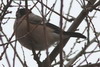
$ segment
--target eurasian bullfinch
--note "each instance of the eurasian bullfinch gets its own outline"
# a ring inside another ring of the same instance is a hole
[[[43,22],[43,18],[37,15],[33,14],[30,10],[26,10],[25,8],[20,8],[22,9],[18,9],[16,13],[16,19],[14,24],[15,36],[17,40],[18,38],[18,40],[22,46],[23,46],[31,50],[32,49],[34,48],[34,50],[44,50],[48,48],[56,42],[60,40],[60,32],[61,32],[60,28],[50,23],[45,22],[45,26],[44,26]],[[85,36],[79,33],[73,32],[67,32],[63,30],[62,33],[62,38],[64,39],[70,37],[86,38]],[[45,27],[45,29],[43,28]]]

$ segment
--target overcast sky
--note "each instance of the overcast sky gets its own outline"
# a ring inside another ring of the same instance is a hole
[[[27,63],[29,67],[33,67],[34,64],[34,67],[37,67],[37,65],[35,61],[33,61],[33,59],[32,52],[26,48],[22,48],[24,49],[25,57],[26,61],[27,59],[26,63]],[[4,25],[2,25],[4,32],[7,34],[8,38],[11,37],[11,36],[13,32],[13,25],[15,20],[16,19],[11,19]],[[81,11],[82,10],[79,4],[74,0],[73,6],[71,10],[71,13],[70,14],[76,18]],[[94,22],[94,26],[95,26],[97,32],[100,32],[100,23],[99,25],[100,21],[99,22],[100,18],[100,12],[97,12],[97,14],[93,21]],[[65,47],[64,50],[66,51],[66,55],[70,50],[70,48],[73,46],[73,42],[74,44],[76,38],[71,38],[68,43]],[[55,24],[55,25],[59,26],[59,16],[56,14],[52,14],[52,16],[50,22],[51,23]],[[89,56],[88,61],[96,63],[94,62],[96,62],[99,57],[100,59],[100,54],[98,53],[93,54],[90,58]],[[9,59],[12,64],[13,60],[12,62],[13,59],[13,53],[14,53],[12,48],[9,46],[7,50],[7,52]],[[13,12],[12,13],[5,16],[8,17],[13,17],[15,18],[15,14],[17,9],[17,7],[10,7],[9,10]],[[67,13],[70,2],[70,0],[67,0],[67,2],[64,0],[64,9],[63,11],[64,15]],[[23,59],[23,53],[21,47],[19,43],[17,43],[17,51],[22,59]],[[87,25],[85,21],[83,21],[79,27],[79,31],[76,32],[78,32],[82,33],[82,32],[86,26]],[[77,44],[74,49],[76,51],[77,49],[76,55],[82,48],[83,46],[84,48],[84,43],[80,43],[82,44]],[[4,58],[5,58],[4,56],[3,58],[0,62],[0,67],[3,67],[3,65],[6,67],[8,67],[6,62]],[[59,12],[60,8],[59,10],[60,6],[59,8],[60,5],[58,4],[60,4],[60,0],[58,0],[56,5],[55,7],[55,11]],[[18,59],[16,57],[16,61],[18,61],[15,65],[17,65],[14,67],[22,67],[20,63]],[[42,60],[46,57],[45,52],[46,51],[42,51],[41,55],[42,53],[41,60]],[[89,50],[89,51],[95,47],[97,43],[95,43],[89,47],[87,51]],[[31,11],[34,12],[36,14],[41,16],[40,14],[36,8],[35,8]],[[49,0],[48,5],[48,6],[52,6],[52,4],[56,1],[52,0]],[[94,36],[94,35],[92,31],[92,30],[89,31],[93,34],[90,34],[91,38],[91,40]],[[67,28],[64,30],[67,30],[72,23],[68,23]],[[33,4],[32,2],[27,3],[32,6],[29,6],[29,8],[34,5]],[[52,51],[54,47],[52,47],[48,50],[51,52]],[[0,55],[2,52],[2,47],[0,47]],[[39,3],[37,6],[37,7],[41,8]],[[88,15],[92,16],[93,14],[93,12]],[[4,22],[8,19],[4,19],[3,22]],[[12,5],[16,5],[17,6],[16,4],[12,3]],[[87,36],[86,32],[84,35]],[[23,0],[23,4],[24,6],[24,2]],[[80,58],[82,59],[85,57]],[[73,57],[72,55],[71,59]],[[4,40],[6,43],[5,39]],[[1,0],[0,2],[1,4]],[[16,2],[18,2],[17,0]]]

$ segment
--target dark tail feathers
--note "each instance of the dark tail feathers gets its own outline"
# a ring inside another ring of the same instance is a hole
[[[75,37],[82,38],[86,39],[86,35],[85,37],[83,34],[75,32],[64,32],[64,35],[67,35],[71,37]]]

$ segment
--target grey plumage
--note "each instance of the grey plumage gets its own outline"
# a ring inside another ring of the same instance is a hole
[[[60,40],[60,31],[59,27],[56,26],[50,23],[46,23],[45,32],[44,31],[44,25],[42,23],[42,19],[41,17],[34,14],[30,11],[29,10],[28,18],[28,22],[27,24],[26,16],[24,19],[25,14],[27,14],[26,9],[22,8],[24,9],[19,9],[16,14],[17,14],[16,17],[15,23],[14,26],[14,30],[16,31],[15,34],[16,37],[21,44],[22,45],[27,48],[30,49],[34,48],[34,50],[45,50],[45,49],[50,47],[51,45]],[[63,39],[66,38],[68,37],[66,36],[73,37],[86,38],[85,36],[79,33],[71,32],[67,32],[63,31]],[[27,28],[29,28],[29,32],[28,30]],[[27,25],[29,23],[29,26]],[[46,37],[46,41],[45,39]]]

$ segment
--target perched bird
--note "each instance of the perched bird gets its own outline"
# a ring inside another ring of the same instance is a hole
[[[44,50],[48,48],[56,42],[60,40],[60,28],[50,23],[45,23],[45,31],[44,28],[44,24],[41,22],[43,22],[42,19],[43,21],[42,17],[38,16],[34,14],[29,10],[28,11],[24,8],[20,8],[22,9],[18,9],[16,13],[16,19],[14,25],[15,35],[16,39],[19,39],[17,40],[21,43],[20,44],[29,49],[32,50],[32,49],[37,50]],[[79,33],[73,32],[69,32],[63,31],[62,38],[64,39],[70,37],[86,38],[85,36]],[[29,16],[28,17],[28,18],[25,17]]]

